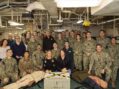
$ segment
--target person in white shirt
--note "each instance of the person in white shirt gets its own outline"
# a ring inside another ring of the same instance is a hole
[[[4,59],[6,56],[6,51],[11,48],[10,47],[9,45],[8,47],[8,40],[7,39],[3,39],[1,43],[0,50],[0,59]]]

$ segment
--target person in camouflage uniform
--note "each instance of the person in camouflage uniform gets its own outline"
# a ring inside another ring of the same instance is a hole
[[[91,55],[95,50],[96,43],[94,39],[92,39],[91,34],[91,32],[87,32],[86,37],[87,37],[83,44],[83,66],[84,70],[88,70],[89,66],[90,58]]]
[[[52,56],[53,58],[57,59],[58,55],[59,57],[59,53],[60,49],[59,51],[57,43],[53,43]]]
[[[45,55],[43,51],[42,52],[41,47],[40,43],[37,47],[36,51],[33,52],[32,56],[32,60],[34,64],[34,70],[38,70],[42,69],[43,65],[43,60],[41,59],[43,59]]]
[[[36,43],[40,44],[42,48],[42,40],[38,34],[38,33],[39,32],[35,31],[34,30],[33,35],[35,39]]]
[[[28,51],[27,50],[24,54],[24,56],[19,62],[19,67],[20,73],[20,77],[22,77],[33,72],[34,68],[33,62],[30,58],[30,55]]]
[[[82,42],[85,42],[86,38],[86,32],[84,32],[83,31],[82,36],[81,40],[82,38]]]
[[[74,43],[74,61],[76,69],[82,70],[82,46],[83,48],[82,42],[80,36],[80,34],[77,34],[76,37],[76,41]]]
[[[90,64],[89,65],[89,69],[88,73],[90,74],[92,69],[93,70],[94,70],[96,76],[101,77],[99,78],[104,78],[101,76],[105,74],[105,79],[108,83],[111,77],[111,71],[112,73],[110,66],[111,68],[112,62],[112,61],[108,53],[104,51],[103,52],[103,48],[102,45],[98,44],[97,44],[96,48],[96,52],[94,52],[91,56]]]
[[[112,63],[112,68],[111,66],[112,72],[112,82],[114,88],[115,86],[115,84],[117,73],[119,66],[119,58],[118,60],[119,56],[119,47],[116,43],[116,41],[115,37],[112,37],[111,40],[110,45],[109,43],[108,48],[107,52],[108,50],[110,57],[111,55]]]
[[[30,53],[31,56],[34,51],[35,51],[38,44],[35,40],[35,38],[32,34],[30,41],[28,43],[27,49]]]
[[[64,32],[65,34],[64,34],[64,41],[69,41],[69,31],[67,30]],[[62,33],[63,34],[63,33]]]
[[[11,49],[8,49],[6,53],[6,56],[8,56],[1,61],[4,63],[5,67],[5,71],[8,78],[13,82],[17,80],[18,80],[18,68],[16,60],[12,57],[13,53]]]
[[[103,46],[103,50],[106,51],[107,46],[109,43],[109,39],[107,37],[106,39],[105,32],[104,30],[100,30],[99,37],[96,38],[97,42],[97,44],[101,44]]]
[[[71,47],[74,48],[75,36],[75,34],[73,30],[70,32],[70,36],[68,41],[69,41]]]
[[[61,33],[57,33],[59,34],[56,36],[58,36],[56,40],[56,41],[58,45],[59,49],[62,49],[64,45],[64,39],[62,38],[62,34]]]
[[[0,62],[0,78],[1,82],[0,86],[2,86],[8,83],[9,79],[6,74],[5,70],[5,66],[3,62],[2,61],[1,59]]]

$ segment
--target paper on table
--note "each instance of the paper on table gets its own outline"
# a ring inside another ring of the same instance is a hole
[[[45,74],[45,72],[41,71],[36,71],[31,74],[31,75],[35,81],[36,83],[44,78]]]
[[[32,78],[31,74],[29,74],[25,76],[16,82],[18,84],[19,88],[22,87],[26,86],[30,83],[28,82],[34,81],[33,76]]]

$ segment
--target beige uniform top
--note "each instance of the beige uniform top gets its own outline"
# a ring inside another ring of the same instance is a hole
[[[42,69],[43,63],[43,59],[45,55],[42,51],[34,51],[32,55],[32,59],[34,66],[34,68],[35,70]]]
[[[90,69],[95,68],[95,71],[98,67],[100,69],[110,68],[112,64],[112,61],[108,53],[104,52],[99,53],[95,52],[91,55],[91,60],[89,66]]]
[[[83,46],[81,41],[75,41],[74,44],[74,55],[82,55],[82,51],[83,49],[82,48]]]
[[[31,59],[27,60],[26,61],[23,57],[21,60],[20,58],[19,64],[19,68],[21,76],[25,76],[25,75],[33,72],[34,66],[33,68],[33,63]]]
[[[14,58],[8,59],[7,56],[4,60],[3,58],[3,63],[5,64],[5,68],[6,74],[12,74],[10,75],[15,74],[17,75],[18,73],[18,68],[16,60]]]
[[[0,62],[0,78],[1,80],[5,78],[6,78],[7,74],[6,76],[5,67],[5,66],[3,62]]]
[[[85,42],[83,44],[83,52],[86,56],[89,52],[90,54],[95,51],[96,45],[96,44],[95,40],[91,39],[92,40],[85,40]]]

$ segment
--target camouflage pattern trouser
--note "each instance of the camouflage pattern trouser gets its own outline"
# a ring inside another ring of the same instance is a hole
[[[105,72],[106,76],[105,74],[105,80],[108,81],[110,80],[112,72],[110,68],[108,68]],[[99,68],[96,68],[95,71],[96,76],[100,76],[98,77],[102,78],[102,75],[101,70],[103,69]]]
[[[82,55],[74,55],[74,61],[76,69],[82,70]]]
[[[91,57],[86,55],[86,54],[83,54],[83,66],[84,70],[88,70],[89,68],[90,58]]]
[[[117,66],[113,66],[112,69],[112,80],[115,81],[116,81],[117,73],[119,67]]]
[[[14,81],[18,80],[18,75],[14,73],[9,73],[8,72],[7,77],[11,79],[12,82],[16,82]]]

